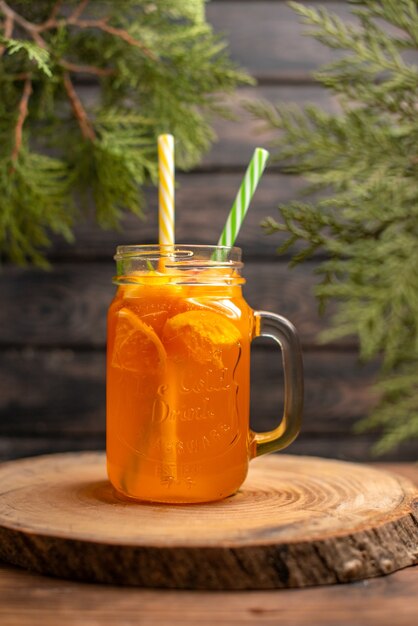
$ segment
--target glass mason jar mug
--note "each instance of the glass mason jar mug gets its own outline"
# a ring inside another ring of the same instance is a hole
[[[117,247],[117,292],[108,312],[107,387],[107,463],[109,479],[116,490],[129,498],[146,501],[188,503],[217,500],[235,493],[246,478],[249,460],[262,454],[284,448],[292,442],[299,432],[303,401],[303,378],[301,353],[295,329],[286,319],[276,314],[252,310],[243,298],[241,287],[245,281],[241,273],[241,249],[212,246],[179,245],[171,246],[139,245]],[[249,426],[250,369],[250,346],[252,339],[259,336],[271,337],[280,345],[283,359],[285,395],[283,416],[276,429],[263,433],[253,432]]]

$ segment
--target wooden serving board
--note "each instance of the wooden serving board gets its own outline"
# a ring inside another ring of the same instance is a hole
[[[0,559],[42,573],[81,580],[151,587],[210,589],[264,589],[344,582],[385,574],[418,562],[418,491],[407,479],[367,466],[311,457],[275,455],[253,461],[246,482],[237,494],[223,501],[202,505],[158,505],[127,502],[118,498],[107,481],[104,453],[70,453],[31,458],[0,465]]]

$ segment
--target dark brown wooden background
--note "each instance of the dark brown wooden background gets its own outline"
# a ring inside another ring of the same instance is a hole
[[[114,289],[111,282],[114,267],[112,255],[118,243],[149,243],[157,241],[157,193],[151,189],[147,195],[147,222],[127,216],[122,233],[104,232],[87,223],[77,230],[77,243],[72,246],[58,240],[51,252],[53,272],[4,267],[0,275],[0,459],[46,452],[104,447],[105,421],[105,317]],[[259,188],[238,241],[244,250],[247,301],[255,308],[273,310],[290,318],[299,330],[303,344],[306,376],[306,406],[302,434],[288,452],[329,456],[353,460],[370,459],[370,447],[376,436],[352,434],[353,424],[368,412],[375,400],[369,388],[375,376],[376,365],[361,366],[358,362],[355,342],[345,341],[323,347],[317,341],[317,333],[328,325],[329,315],[320,319],[312,292],[315,281],[314,262],[290,271],[287,266],[288,259],[276,257],[275,251],[280,239],[264,236],[258,224],[266,215],[275,215],[277,203],[295,198],[301,187],[300,182],[270,167]],[[315,102],[330,110],[337,110],[337,102],[313,82],[310,72],[331,58],[330,51],[302,34],[302,29],[293,12],[282,1],[214,0],[207,7],[208,19],[229,38],[232,57],[258,79],[258,87],[242,89],[232,104],[239,111],[239,100],[263,97],[273,101]],[[257,124],[243,114],[239,123],[221,121],[215,124],[220,139],[200,167],[190,173],[177,176],[177,242],[215,243],[254,147],[267,144],[269,135],[256,135]],[[260,430],[273,427],[280,410],[279,360],[274,347],[259,343],[254,350],[252,384],[253,427]],[[412,441],[384,458],[416,459],[417,444]],[[325,2],[341,15],[349,16],[346,2]],[[91,97],[94,87],[83,86],[83,97]]]

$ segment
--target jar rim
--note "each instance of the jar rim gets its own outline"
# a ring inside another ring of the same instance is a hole
[[[237,263],[241,265],[242,252],[241,248],[234,246],[195,244],[133,244],[131,245],[123,245],[117,246],[114,258],[117,261],[136,258],[147,260],[156,260],[162,258],[168,257],[179,262],[183,261],[204,260],[209,261],[215,259],[221,259],[229,265]]]
[[[240,274],[243,264],[241,260],[241,249],[236,247],[209,245],[178,244],[170,245],[145,244],[143,245],[128,245],[118,246],[115,257],[117,264],[117,275],[112,281],[117,284],[151,282],[160,279],[171,284],[205,284],[232,285],[244,284],[245,280]]]

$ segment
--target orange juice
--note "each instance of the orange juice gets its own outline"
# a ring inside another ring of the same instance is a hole
[[[108,410],[107,425],[108,469],[111,482],[118,491],[138,499],[173,502],[207,501],[221,498],[237,490],[246,477],[249,454],[249,343],[251,328],[251,313],[242,296],[240,286],[158,284],[156,277],[151,274],[142,276],[143,284],[136,286],[120,286],[109,311],[108,324]]]
[[[177,246],[164,252],[157,246],[135,246],[118,248],[118,289],[108,313],[107,399],[107,462],[109,479],[117,491],[132,499],[161,502],[188,503],[216,500],[233,494],[245,480],[249,460],[254,456],[287,446],[297,434],[300,412],[301,370],[297,360],[297,348],[291,348],[293,328],[284,318],[263,312],[253,312],[242,297],[239,250],[192,246]],[[276,430],[260,434],[249,429],[250,345],[252,338],[262,334],[262,319],[266,320],[266,335],[283,342],[283,351],[287,385],[285,392],[290,399],[281,423]],[[216,259],[221,249],[221,260]]]

